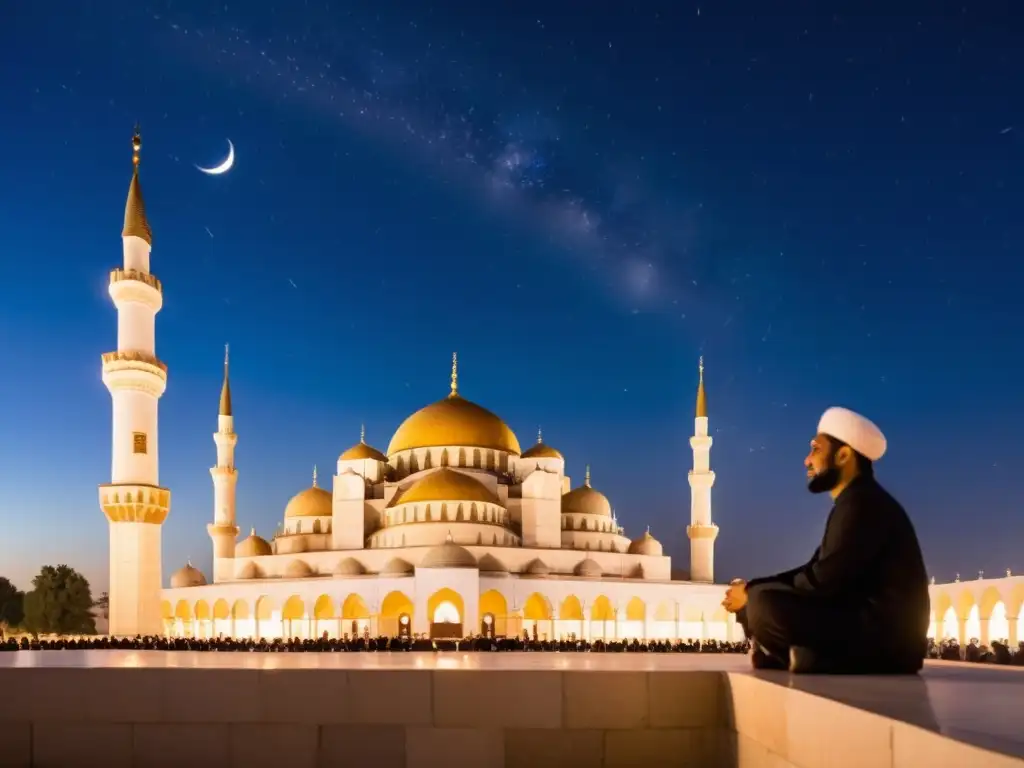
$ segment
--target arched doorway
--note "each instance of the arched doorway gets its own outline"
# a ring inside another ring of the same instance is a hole
[[[428,614],[430,618],[430,637],[438,639],[457,639],[463,637],[463,626],[464,604],[461,596],[453,590],[445,588],[436,592],[428,598]]]
[[[407,639],[411,637],[411,616],[407,613],[403,613],[399,616],[398,623],[398,636],[401,638]]]
[[[481,623],[481,635],[486,638],[491,639],[495,638],[495,616],[491,613],[486,613],[482,616]]]

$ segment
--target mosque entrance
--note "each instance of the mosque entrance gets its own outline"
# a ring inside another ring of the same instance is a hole
[[[430,637],[434,639],[458,639],[463,637],[461,617],[455,605],[449,601],[439,603],[433,614],[430,629]]]

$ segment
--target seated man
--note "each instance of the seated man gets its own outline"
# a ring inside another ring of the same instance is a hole
[[[902,506],[874,479],[872,462],[883,457],[887,440],[870,420],[843,408],[829,408],[822,417],[805,463],[811,493],[829,492],[834,500],[821,545],[806,565],[775,576],[731,583],[722,606],[735,614],[751,643],[755,668],[789,669],[794,672],[865,674],[914,674],[922,668],[929,616],[928,580],[916,533]]]

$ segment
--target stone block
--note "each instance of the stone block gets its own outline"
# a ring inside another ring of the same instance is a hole
[[[862,768],[866,766],[881,768],[892,768],[892,720],[796,690],[789,690],[786,699],[786,759],[797,765],[806,766],[827,766],[831,768]]]
[[[892,768],[917,768],[922,765],[931,768],[1019,768],[1023,764],[1021,759],[993,752],[911,725],[903,723],[895,723],[892,728],[893,740]]]
[[[347,671],[339,669],[299,669],[295,670],[267,670],[259,673],[258,684],[259,714],[257,719],[265,722],[280,723],[314,724],[346,722],[350,708]]]
[[[640,729],[634,730],[610,730],[605,732],[605,747],[603,767],[608,768],[667,768],[679,766],[707,766],[716,764],[707,762],[709,756],[702,754],[701,745],[695,737],[695,731],[691,729]]]
[[[406,731],[406,768],[451,768],[455,766],[471,766],[475,768],[501,768],[505,765],[503,734],[500,729],[408,727]]]
[[[381,670],[348,670],[348,720],[352,723],[418,725],[430,725],[432,721],[432,673],[428,670]]]
[[[563,673],[564,699],[563,723],[566,728],[629,729],[645,728],[649,726],[647,673],[589,671],[572,671]]]
[[[47,721],[38,723],[33,728],[33,768],[65,768],[72,765],[76,768],[133,768],[133,729],[130,724],[104,723],[92,723]]]
[[[519,729],[511,728],[504,731],[505,762],[506,768],[589,768],[602,765],[604,752],[604,731],[580,729]]]
[[[212,723],[251,722],[260,720],[259,676],[264,673],[255,670],[235,669],[161,669],[162,712],[161,723]],[[132,722],[148,722],[133,719]]]
[[[729,708],[728,721],[736,732],[762,745],[770,752],[788,760],[787,745],[787,711],[789,690],[782,685],[772,683],[785,681],[788,677],[780,672],[773,680],[742,673],[731,673],[727,679]]]
[[[438,727],[528,728],[562,728],[563,674],[556,671],[471,671],[433,671],[433,724]]]
[[[231,766],[242,768],[316,768],[318,760],[318,747],[319,739],[318,726],[310,724],[280,723],[237,723],[229,725],[229,747]]]
[[[649,718],[651,728],[724,728],[727,723],[725,703],[725,680],[723,674],[718,672],[688,672],[667,671],[647,673]]]
[[[133,726],[133,764],[150,768],[179,768],[184,765],[193,768],[222,768],[230,764],[229,726],[225,724],[208,724],[178,723],[174,724],[142,724]]]
[[[0,753],[0,768],[28,768],[32,763],[33,735],[33,726],[27,722],[13,722],[5,720],[0,720],[0,744],[4,745]],[[3,698],[16,699],[12,696]]]
[[[32,722],[54,721],[71,722],[160,722],[163,718],[161,679],[164,670],[127,668],[35,668],[32,672],[25,690],[28,715]]]
[[[320,726],[318,761],[319,768],[337,768],[341,767],[362,768],[406,768],[406,734],[404,726],[358,725],[332,725]]]

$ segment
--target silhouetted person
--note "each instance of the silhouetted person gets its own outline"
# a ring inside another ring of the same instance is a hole
[[[916,533],[902,506],[874,479],[873,465],[886,451],[886,439],[871,421],[844,408],[829,408],[822,417],[805,463],[811,493],[830,493],[834,501],[821,544],[807,565],[770,577],[731,584],[723,605],[735,614],[751,641],[753,666],[804,672],[884,674],[916,673],[923,665],[929,616],[928,580]]]

